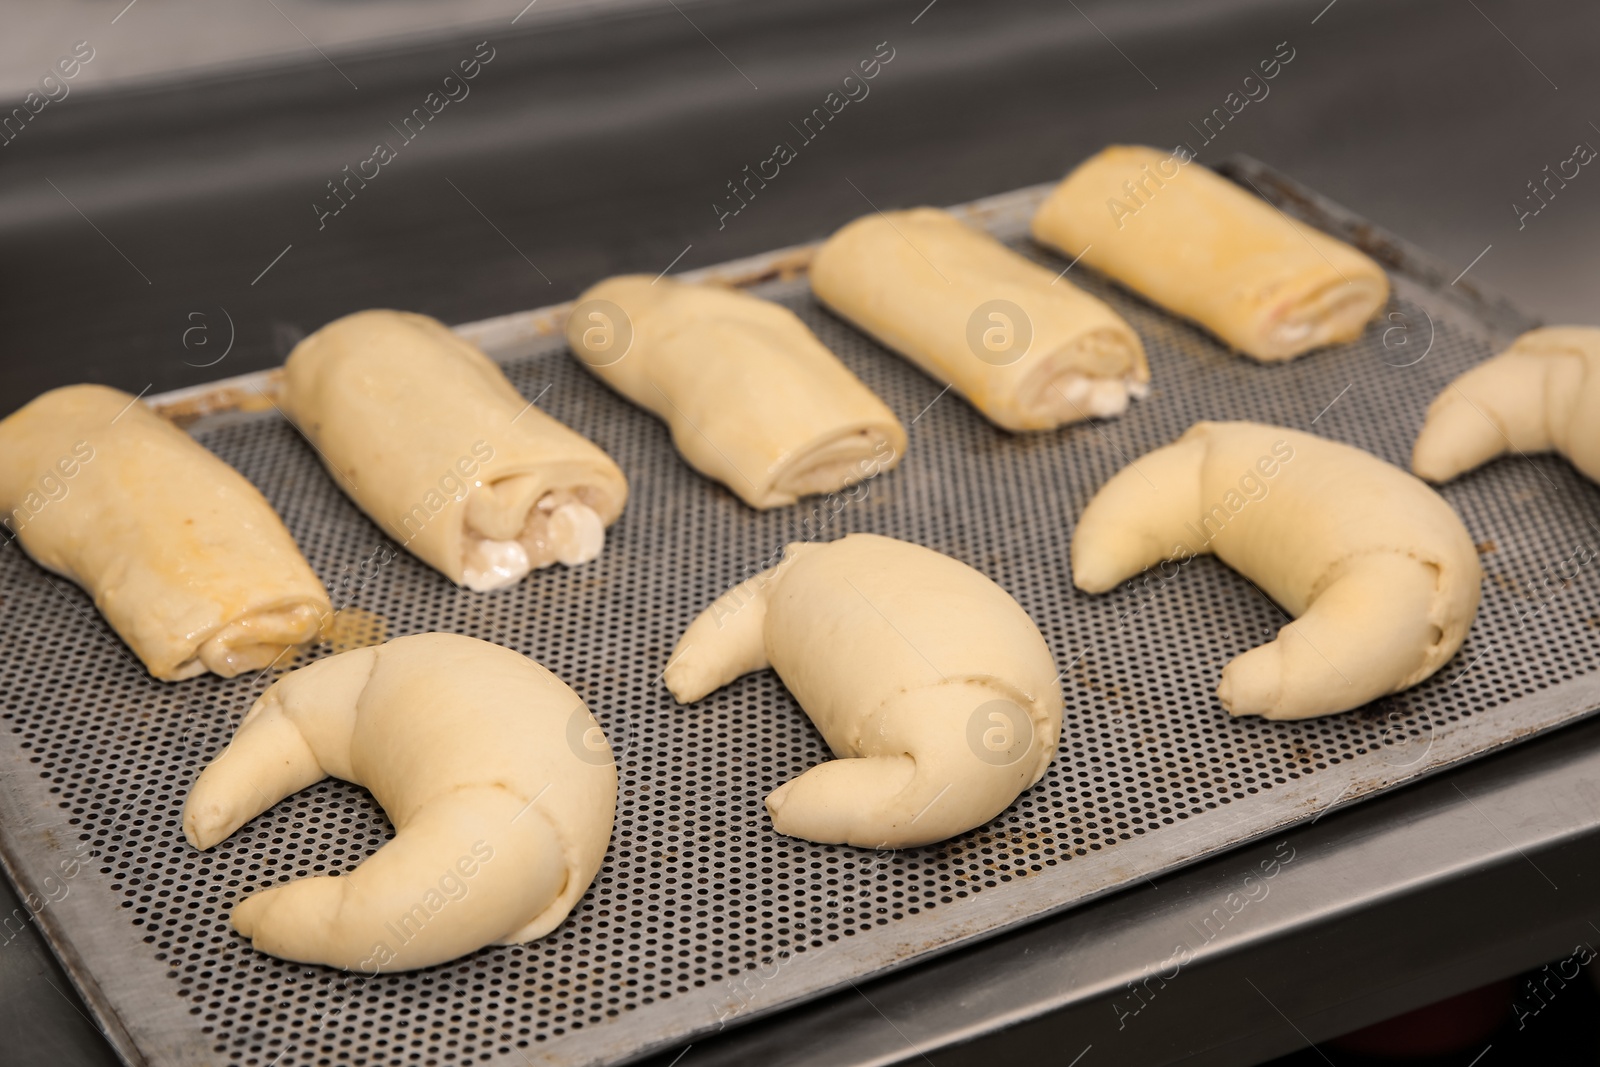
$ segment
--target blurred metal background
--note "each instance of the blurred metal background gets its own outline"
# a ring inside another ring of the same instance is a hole
[[[1600,148],[1600,73],[1591,59],[1600,9],[1576,0],[1229,0],[895,0],[423,3],[285,0],[219,4],[83,1],[0,6],[0,413],[53,386],[84,379],[155,392],[273,365],[303,333],[342,313],[372,305],[408,307],[455,323],[554,302],[610,271],[684,269],[821,236],[870,207],[955,203],[1050,178],[1109,141],[1195,144],[1206,163],[1246,151],[1411,240],[1551,321],[1596,322],[1600,173],[1532,188],[1585,142]],[[1188,980],[1164,992],[1157,1026],[1117,1028],[1113,1004],[1139,970],[1139,932],[1209,905],[1251,861],[1230,856],[808,1010],[690,1050],[681,1067],[714,1062],[963,1063],[1027,1053],[1083,1063],[1248,1063],[1568,952],[1599,912],[1592,887],[1600,874],[1600,725],[1588,724],[1300,831],[1302,887]],[[0,944],[0,1025],[7,1063],[108,1063],[111,1059],[26,920]],[[884,41],[894,52],[864,99],[849,104],[734,216],[728,191]],[[1264,98],[1231,115],[1210,145],[1195,130],[1282,41],[1295,52]],[[408,142],[394,129],[485,43],[493,59]],[[371,156],[379,140],[399,147],[374,178],[334,201],[328,187]],[[1294,988],[1290,1002],[1256,1000],[1244,978]],[[81,41],[94,53],[69,80],[56,67]]]

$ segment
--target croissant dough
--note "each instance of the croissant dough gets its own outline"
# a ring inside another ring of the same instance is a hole
[[[1387,302],[1390,284],[1378,264],[1353,248],[1302,223],[1293,222],[1278,209],[1196,163],[1186,152],[1167,154],[1151,148],[1118,145],[1104,149],[1075,168],[1042,204],[1031,223],[1034,238],[1097,269],[1174,313],[1196,321],[1232,347],[1260,361],[1283,361],[1324,345],[1354,340]]]
[[[1049,429],[1086,418],[1116,415],[1127,409],[1129,395],[1143,396],[1150,373],[1138,335],[1106,304],[942,210],[919,208],[860,217],[835,233],[817,251],[810,269],[813,292],[829,307],[942,382],[949,383],[994,424],[1012,431]],[[999,351],[978,355],[990,330],[998,330]]]
[[[235,907],[231,922],[262,951],[286,959],[378,973],[419,968],[455,958],[491,943],[520,943],[543,936],[562,922],[595,878],[608,846],[617,797],[617,775],[602,733],[579,696],[546,669],[514,651],[461,635],[430,632],[332,656],[292,672],[271,686],[247,713],[231,743],[198,777],[184,806],[183,827],[190,844],[207,850],[279,800],[330,775],[367,787],[395,826],[394,838],[344,876],[305,877],[249,896]]]
[[[727,289],[635,275],[610,278],[585,291],[567,325],[567,338],[582,363],[620,394],[666,421],[679,451],[694,469],[725,484],[751,507],[766,508],[792,504],[801,496],[836,491],[896,464],[905,451],[906,433],[891,411],[837,359],[791,311],[770,302]],[[591,322],[590,301],[609,301],[624,312],[631,327],[631,346],[620,359],[589,343],[592,337],[615,341],[614,324]]]
[[[558,561],[571,565],[594,559],[603,545],[605,528],[622,513],[628,485],[617,465],[601,449],[526,401],[492,360],[428,316],[373,309],[335,320],[298,344],[286,362],[283,407],[316,447],[338,483],[373,520],[423,560],[454,581],[480,591],[512,585],[532,570]]]
[[[1074,583],[1085,592],[1102,593],[1153,564],[1213,552],[1296,618],[1272,642],[1244,653],[1225,666],[1216,695],[1232,714],[1292,720],[1348,710],[1427,679],[1459,650],[1478,608],[1482,574],[1473,540],[1450,506],[1423,482],[1361,450],[1284,428],[1244,422],[1200,422],[1174,443],[1147,454],[1114,476],[1092,499],[1080,518],[1070,546]]]
[[[210,671],[226,677],[263,668],[280,658],[286,649],[315,639],[331,612],[328,595],[271,506],[243,476],[127,393],[97,385],[74,385],[47,392],[0,422],[0,516],[37,563],[83,586],[106,619],[157,679],[174,682]]]
[[[854,534],[832,543],[792,543],[777,566],[725,594],[697,617],[680,640],[664,678],[679,703],[695,701],[743,674],[771,665],[822,734],[836,758],[812,768],[768,795],[767,807],[777,832],[814,841],[873,847],[909,847],[946,839],[993,819],[1043,776],[1057,748],[1062,716],[1061,688],[1051,652],[1028,614],[998,585],[964,564],[926,548],[877,535]]]
[[[1509,451],[1528,453],[1555,450],[1569,459],[1586,477],[1600,482],[1600,328],[1567,326],[1536,329],[1520,336],[1509,349],[1459,375],[1432,403],[1413,449],[1412,470],[1432,482],[1444,482]]]

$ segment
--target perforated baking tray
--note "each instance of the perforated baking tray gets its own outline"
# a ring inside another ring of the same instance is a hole
[[[1479,543],[1487,576],[1480,616],[1459,656],[1426,684],[1353,713],[1298,724],[1229,719],[1211,694],[1222,666],[1285,622],[1279,610],[1216,560],[1198,559],[1174,579],[1095,598],[1074,591],[1066,564],[1075,515],[1112,472],[1203,418],[1253,418],[1311,430],[1403,464],[1427,403],[1447,381],[1531,323],[1409,249],[1249,160],[1230,168],[1290,213],[1366,246],[1394,272],[1394,306],[1358,342],[1277,367],[1252,364],[1079,266],[1070,279],[1111,301],[1146,340],[1154,390],[1121,419],[1020,437],[993,429],[962,401],[819,308],[802,276],[810,251],[796,248],[702,272],[793,307],[911,430],[905,462],[840,508],[823,499],[758,514],[680,462],[661,424],[612,395],[563,352],[560,306],[460,328],[499,358],[524,394],[607,449],[628,473],[633,494],[600,559],[580,568],[543,570],[507,592],[463,592],[390,543],[339,491],[308,446],[271,406],[272,373],[152,399],[268,495],[341,606],[336,648],[424,630],[453,630],[503,643],[545,663],[587,699],[619,753],[620,803],[609,856],[590,893],[552,936],[415,973],[365,979],[256,954],[226,923],[228,911],[247,892],[311,873],[349,869],[387,839],[387,822],[362,789],[329,780],[284,801],[207,854],[188,847],[179,828],[185,791],[271,677],[156,683],[140,668],[77,589],[34,566],[15,546],[0,551],[0,585],[10,636],[0,660],[0,853],[42,928],[120,1053],[132,1063],[270,1066],[348,1062],[590,1065],[625,1060],[797,1002],[1218,851],[1585,715],[1600,704],[1600,582],[1572,580],[1578,548],[1600,540],[1600,491],[1555,457],[1505,458],[1443,489]],[[991,824],[945,844],[896,853],[817,845],[772,834],[761,801],[770,789],[828,756],[819,736],[770,671],[743,679],[689,709],[675,706],[658,678],[678,635],[703,606],[794,539],[829,538],[866,530],[913,540],[966,561],[1011,591],[1040,625],[1064,673],[1067,710],[1060,754],[1046,778]],[[1067,265],[1022,237],[1042,186],[960,209],[1053,270]]]

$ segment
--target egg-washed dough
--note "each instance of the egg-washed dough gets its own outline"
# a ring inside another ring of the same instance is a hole
[[[1243,422],[1200,422],[1172,444],[1147,453],[1114,476],[1091,500],[1078,521],[1071,547],[1072,578],[1080,590],[1101,594],[1152,565],[1211,552],[1249,580],[1294,618],[1272,641],[1238,656],[1225,667],[1216,694],[1231,714],[1297,719],[1342,712],[1414,685],[1435,672],[1459,650],[1478,608],[1482,574],[1473,540],[1455,512],[1436,492],[1410,474],[1359,449],[1282,427]]]
[[[1040,207],[1031,224],[1035,239],[1108,275],[1170,311],[1197,322],[1232,347],[1260,361],[1285,361],[1321,346],[1354,340],[1387,302],[1390,286],[1382,267],[1356,249],[1287,216],[1277,208],[1193,161],[1186,152],[1166,153],[1151,148],[1119,145],[1104,149],[1073,169]]]
[[[343,876],[308,876],[246,896],[232,912],[232,924],[261,951],[287,959],[373,973],[408,970],[454,959],[491,943],[514,944],[539,938],[560,924],[589,887],[606,854],[615,811],[618,777],[603,735],[579,696],[544,667],[510,649],[456,634],[432,633],[401,638],[319,660],[280,679],[249,709],[231,743],[198,777],[185,804],[182,827],[191,845],[207,850],[280,800],[331,775],[367,787],[395,826],[395,837]]]
[[[209,672],[228,677],[265,668],[290,648],[316,639],[331,611],[327,593],[265,497],[239,473],[128,393],[97,385],[74,385],[47,392],[0,422],[0,519],[37,563],[85,588],[107,621],[157,679],[174,682]]]
[[[865,216],[841,228],[819,248],[809,269],[813,291],[823,303],[939,381],[951,385],[993,423],[1011,431],[1050,429],[1086,418],[1114,416],[1126,410],[1130,397],[1145,394],[1150,375],[1141,341],[1132,328],[1106,304],[946,212],[928,207]],[[1019,357],[980,358],[973,341],[974,318],[981,320],[977,329],[1029,329],[1032,339]],[[994,301],[1004,301],[1022,310],[1026,324],[1010,322],[1009,311],[991,319],[984,306]]]
[[[855,534],[831,543],[792,543],[779,565],[727,592],[697,617],[679,641],[663,677],[679,703],[694,702],[745,673],[772,666],[837,756],[782,785],[766,799],[777,832],[819,842],[900,849],[944,840],[991,820],[1043,776],[1057,748],[1063,709],[1059,676],[1044,638],[1022,607],[994,582],[966,565],[924,547],[876,535]]]
[[[1537,329],[1522,335],[1505,351],[1465,372],[1448,385],[1430,406],[1413,451],[1411,469],[1422,478],[1443,483],[1504,453],[1559,452],[1591,480],[1600,481],[1600,328],[1566,326]]]
[[[679,453],[698,471],[722,483],[753,508],[790,505],[802,496],[837,491],[896,465],[906,448],[906,434],[892,411],[830,352],[792,311],[770,302],[720,287],[631,274],[603,280],[580,296],[566,328],[569,344],[585,366],[614,390],[666,421]],[[591,301],[610,301],[628,318],[625,325],[594,321]],[[632,341],[619,357],[599,343],[619,344],[620,328],[629,331]]]
[[[300,342],[286,361],[283,407],[317,448],[336,481],[383,530],[454,582],[481,591],[512,586],[532,570],[559,562],[573,566],[596,558],[604,544],[604,530],[621,515],[628,486],[619,468],[601,449],[525,400],[492,360],[437,321],[423,315],[371,309],[336,320]]]

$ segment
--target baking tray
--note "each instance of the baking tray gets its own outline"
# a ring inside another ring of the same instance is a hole
[[[1092,598],[1073,590],[1066,564],[1075,515],[1118,468],[1203,418],[1253,418],[1311,430],[1403,464],[1427,403],[1449,379],[1533,323],[1405,244],[1242,157],[1223,169],[1290,213],[1363,246],[1390,267],[1396,297],[1360,341],[1279,366],[1254,365],[1080,266],[1070,279],[1110,301],[1145,338],[1153,392],[1120,419],[1019,437],[992,428],[961,400],[821,309],[806,290],[807,248],[789,249],[685,275],[718,279],[791,306],[896,412],[911,432],[905,461],[841,507],[816,498],[758,514],[680,462],[661,423],[616,398],[563,351],[564,304],[458,328],[497,357],[526,396],[609,451],[629,476],[633,496],[599,560],[577,569],[552,568],[493,595],[462,591],[394,546],[341,493],[275,406],[276,371],[150,399],[255,483],[277,507],[340,608],[332,649],[430,629],[454,630],[509,645],[547,665],[587,699],[617,750],[621,795],[610,852],[590,892],[555,934],[415,973],[369,978],[267,958],[231,931],[225,916],[244,894],[311,873],[351,868],[389,837],[386,820],[361,788],[328,780],[284,801],[206,854],[187,846],[179,824],[185,791],[272,677],[152,681],[75,587],[36,568],[15,546],[0,550],[0,591],[13,634],[1,660],[0,855],[43,931],[118,1052],[131,1063],[273,1066],[352,1062],[583,1065],[625,1061],[808,999],[1237,845],[1589,714],[1600,704],[1600,582],[1574,582],[1578,547],[1597,543],[1600,490],[1553,456],[1505,458],[1442,489],[1479,543],[1486,574],[1482,609],[1462,651],[1429,682],[1351,713],[1297,724],[1229,719],[1211,695],[1221,666],[1283,625],[1282,613],[1227,567],[1202,557],[1175,578]],[[659,679],[669,652],[695,613],[794,539],[833,539],[856,530],[899,536],[953,555],[999,581],[1037,620],[1062,669],[1067,704],[1060,754],[1046,777],[994,822],[945,844],[898,852],[812,844],[772,834],[761,802],[767,791],[828,756],[816,731],[769,671],[742,679],[691,708],[676,707]],[[956,209],[1056,271],[1068,264],[1025,240],[1026,221],[1049,187],[1040,185]]]

